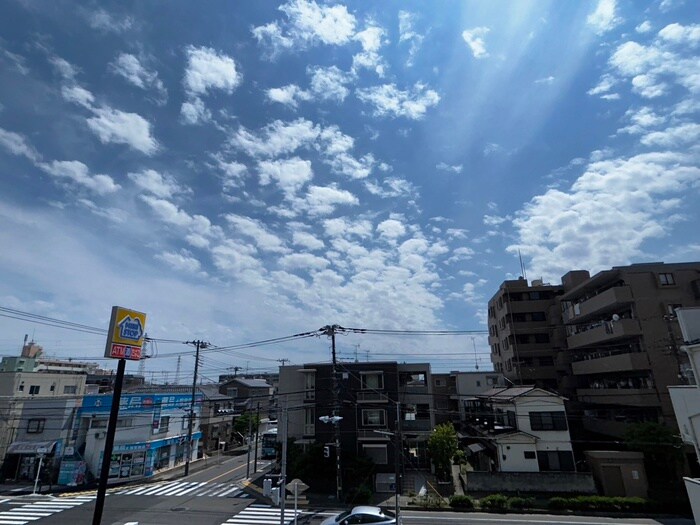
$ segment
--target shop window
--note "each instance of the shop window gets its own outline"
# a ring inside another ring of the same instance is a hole
[[[676,285],[675,281],[674,276],[672,273],[659,273],[658,276],[659,284],[662,286],[667,286]]]
[[[362,410],[362,422],[364,426],[385,426],[386,422],[386,414],[384,410],[378,409],[372,409],[370,410]]]
[[[45,425],[45,419],[43,418],[28,419],[27,430],[27,434],[36,434],[43,433]]]

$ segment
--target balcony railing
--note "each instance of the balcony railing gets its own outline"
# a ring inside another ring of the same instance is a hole
[[[592,354],[586,359],[580,359],[572,363],[572,370],[575,375],[598,374],[627,371],[646,370],[650,370],[650,365],[646,352],[605,352]]]
[[[627,318],[614,321],[601,321],[586,325],[576,326],[576,330],[567,337],[567,342],[569,349],[577,348],[596,345],[626,338],[641,336],[642,332],[637,319],[631,318]]]
[[[619,310],[624,306],[632,303],[633,299],[630,287],[626,286],[616,286],[570,306],[563,311],[563,319],[565,323],[580,322],[585,320],[594,316],[602,316]]]
[[[358,391],[356,400],[359,402],[370,402],[374,403],[381,402],[388,402],[389,400],[387,394],[385,393],[372,390],[368,390],[364,391]]]

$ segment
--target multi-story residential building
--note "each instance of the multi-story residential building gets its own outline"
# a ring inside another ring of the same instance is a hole
[[[377,490],[388,490],[388,479],[395,471],[396,452],[394,443],[397,433],[401,434],[405,469],[427,467],[426,443],[435,423],[430,364],[399,364],[395,362],[373,362],[353,363],[341,362],[336,365],[336,380],[332,377],[333,366],[327,363],[298,366],[285,366],[280,368],[279,407],[287,413],[287,435],[301,445],[316,443],[331,444],[335,442],[336,425],[323,423],[319,418],[335,414],[343,418],[337,423],[340,437],[341,458],[363,455],[373,459],[377,474],[375,482]]]
[[[3,473],[7,478],[33,478],[37,455],[41,453],[47,456],[47,464],[58,460],[64,447],[69,444],[70,436],[68,423],[75,417],[75,412],[80,405],[81,398],[85,391],[85,374],[32,372],[0,372],[0,455],[3,459]]]
[[[584,426],[591,431],[620,437],[628,423],[640,421],[658,421],[674,426],[676,422],[668,389],[669,385],[689,382],[691,373],[687,357],[679,351],[680,330],[674,312],[675,308],[700,305],[700,263],[648,263],[613,268],[582,280],[567,290],[560,298],[566,330],[567,349],[572,359],[571,371],[577,382],[575,398],[583,415]]]
[[[502,472],[576,471],[563,397],[551,392],[531,386],[518,387],[496,388],[476,396],[475,400],[468,402],[467,422],[474,435],[481,436],[476,444],[481,446],[469,450],[487,454],[493,469]]]
[[[474,399],[474,397],[496,387],[506,387],[505,377],[501,373],[490,371],[453,371],[448,373],[432,374],[433,382],[433,391],[436,414],[435,419],[436,424],[451,422],[457,426],[465,422],[466,412],[466,402]]]
[[[524,279],[503,281],[498,291],[490,300],[488,306],[489,342],[491,349],[491,358],[495,371],[501,373],[513,384],[533,384],[543,388],[557,389],[558,385],[558,374],[555,366],[557,356],[564,347],[559,311],[556,300],[564,291],[564,286],[547,284],[537,279],[530,284]]]
[[[515,383],[533,382],[539,386],[556,390],[570,399],[569,411],[577,415],[587,431],[620,437],[628,423],[640,421],[659,421],[676,426],[667,386],[690,380],[691,372],[687,360],[678,350],[679,329],[673,313],[675,308],[700,305],[700,263],[646,263],[615,267],[592,276],[587,271],[577,270],[562,276],[562,285],[542,285],[538,280],[529,285],[525,280],[505,281],[489,303],[489,331],[494,367]]]

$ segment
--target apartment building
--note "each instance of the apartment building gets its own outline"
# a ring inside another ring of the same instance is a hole
[[[692,263],[647,263],[616,267],[590,276],[588,271],[576,270],[563,275],[561,285],[546,285],[538,281],[505,281],[489,303],[489,340],[495,369],[517,384],[530,383],[555,390],[571,399],[569,408],[588,431],[620,438],[629,422],[658,421],[676,425],[667,386],[692,381],[692,373],[687,359],[679,350],[680,331],[674,312],[676,308],[700,305],[700,262]]]
[[[457,428],[465,422],[466,412],[466,403],[476,396],[494,388],[506,386],[506,380],[502,374],[491,371],[452,371],[448,373],[432,374],[435,409],[435,423],[440,424],[448,422],[453,422]]]
[[[524,279],[504,281],[497,292],[488,303],[489,343],[491,347],[491,359],[495,371],[501,373],[513,384],[531,384],[543,388],[558,389],[565,356],[561,354],[565,344],[557,299],[564,291],[564,285],[553,285],[536,279],[530,284]],[[557,371],[557,358],[559,358],[559,375]]]
[[[375,485],[379,491],[389,487],[388,479],[395,471],[395,433],[401,433],[404,452],[404,469],[428,467],[427,440],[435,425],[431,372],[429,364],[399,364],[395,362],[372,362],[352,363],[342,362],[337,364],[335,382],[332,374],[333,366],[327,363],[280,367],[278,401],[280,408],[286,407],[287,419],[287,435],[300,445],[334,444],[336,426],[332,423],[325,423],[319,418],[335,414],[343,418],[337,423],[340,433],[341,459],[362,455],[369,457],[374,461],[377,473]]]

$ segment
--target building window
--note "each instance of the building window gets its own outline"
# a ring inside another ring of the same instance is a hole
[[[24,392],[24,385],[25,387],[23,380],[18,386],[18,391],[22,392],[23,390]]]
[[[108,420],[109,419],[93,419],[91,423],[90,428],[92,429],[96,429],[107,428]]]
[[[424,404],[416,404],[416,420],[430,420],[430,405],[426,403]]]
[[[158,428],[154,429],[154,433],[167,433],[169,429],[169,424],[170,416],[161,416],[159,423]]]
[[[573,453],[570,451],[537,451],[537,457],[540,471],[575,471],[574,464]]]
[[[426,374],[423,372],[400,372],[400,382],[401,386],[418,387],[422,387],[426,386]]]
[[[305,373],[305,399],[315,399],[315,373]]]
[[[50,392],[54,392],[56,388],[56,384],[54,382],[50,387]]]
[[[31,395],[35,395],[39,394],[40,390],[40,385],[31,385],[29,390],[29,394]]]
[[[546,320],[546,316],[544,312],[532,312],[531,315],[531,320],[534,321],[544,321]]]
[[[365,372],[361,374],[362,389],[382,390],[384,389],[383,372]]]
[[[446,382],[442,379],[435,379],[435,386],[438,387],[444,387],[446,384]]]
[[[524,458],[527,459],[536,459],[536,452],[534,451],[524,451]]]
[[[362,449],[363,453],[376,464],[386,465],[388,462],[387,446],[382,444],[363,444]]]
[[[549,334],[535,334],[535,342],[538,343],[549,343],[550,339]]]
[[[659,273],[658,276],[659,281],[660,285],[665,286],[675,285],[675,281],[674,277],[672,273]]]
[[[226,390],[226,395],[231,398],[235,398],[234,399],[238,397],[238,388],[236,387],[228,387]]]
[[[382,426],[382,427],[386,425],[386,415],[384,410],[378,409],[373,409],[369,410],[362,410],[362,420],[363,426]]]
[[[304,435],[315,435],[315,412],[314,408],[305,408],[305,418]]]
[[[37,418],[35,419],[29,419],[27,426],[27,434],[34,434],[43,433],[45,424],[45,418]]]
[[[548,430],[564,431],[568,429],[564,410],[555,412],[529,412],[530,424],[532,430],[541,430],[550,431]]]

